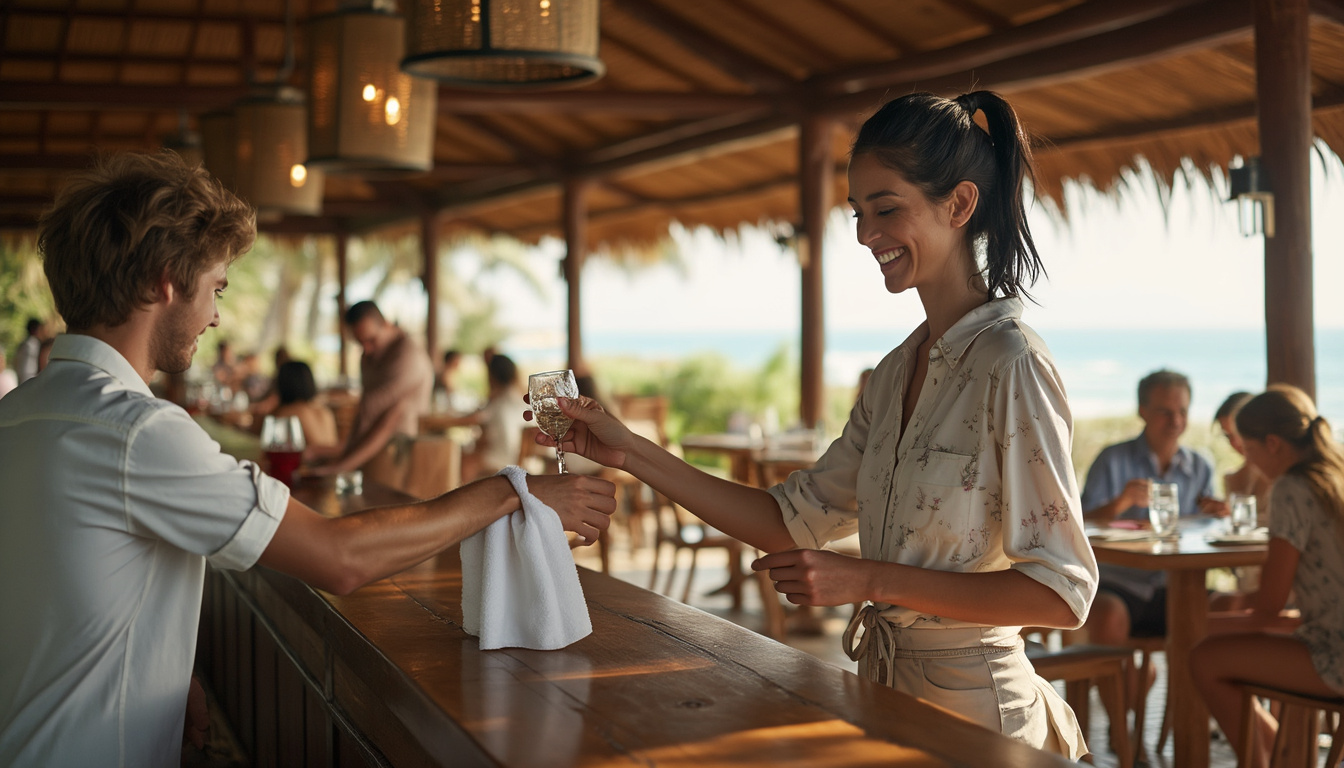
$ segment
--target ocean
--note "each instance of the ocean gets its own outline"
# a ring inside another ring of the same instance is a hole
[[[1147,373],[1163,367],[1182,372],[1191,379],[1193,392],[1190,418],[1207,422],[1225,397],[1236,390],[1259,391],[1266,382],[1265,337],[1263,330],[1109,330],[1039,329],[1060,368],[1075,417],[1126,415],[1136,412],[1136,383]],[[794,331],[643,332],[584,331],[585,354],[593,359],[612,355],[666,360],[706,352],[718,353],[742,368],[758,366],[785,345],[796,361],[800,344]],[[905,333],[865,330],[831,330],[826,339],[825,374],[828,385],[853,385],[862,369],[872,366],[904,339]],[[1320,412],[1336,426],[1344,426],[1344,329],[1317,329],[1316,336],[1317,396]]]

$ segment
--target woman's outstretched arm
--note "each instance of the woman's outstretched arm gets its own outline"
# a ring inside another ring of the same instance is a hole
[[[765,491],[713,476],[693,467],[655,443],[634,433],[589,398],[560,398],[560,407],[565,414],[574,418],[574,425],[561,442],[561,447],[609,467],[621,469],[635,476],[720,531],[751,546],[769,552],[791,549],[796,545],[783,521],[778,503]],[[543,433],[536,438],[539,445],[554,446],[557,442]]]

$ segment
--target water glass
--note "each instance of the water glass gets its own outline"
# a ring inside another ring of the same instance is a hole
[[[1230,532],[1235,535],[1250,534],[1257,526],[1257,503],[1254,495],[1237,493],[1229,495],[1229,506],[1230,510],[1229,521]]]
[[[1173,537],[1176,533],[1180,511],[1179,506],[1178,486],[1174,483],[1151,482],[1150,486],[1149,499],[1149,516],[1153,531],[1158,536],[1164,538]]]

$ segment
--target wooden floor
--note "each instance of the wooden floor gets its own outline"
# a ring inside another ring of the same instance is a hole
[[[759,632],[764,625],[759,593],[754,589],[745,589],[743,610],[733,611],[729,596],[707,594],[726,581],[727,563],[723,550],[706,550],[700,554],[689,604]],[[857,666],[845,656],[840,640],[851,612],[847,607],[824,611],[816,634],[790,633],[785,642],[789,645],[812,654],[825,661],[853,672]],[[1157,768],[1175,768],[1170,738],[1162,754],[1154,754],[1163,714],[1166,688],[1165,659],[1159,653],[1154,659],[1158,672],[1157,681],[1148,701],[1144,740],[1148,754],[1147,765]],[[652,552],[648,547],[639,548],[632,553],[623,534],[617,536],[609,554],[612,575],[645,588],[649,587]],[[1108,726],[1103,708],[1094,690],[1091,711],[1091,722],[1087,726],[1088,743],[1100,746],[1095,763],[1100,768],[1113,768],[1117,764],[1114,756],[1106,747]],[[666,563],[670,550],[669,546],[663,552],[657,591],[679,598],[684,588],[687,555],[683,553],[680,566],[669,590],[666,586]],[[1210,747],[1210,768],[1235,768],[1237,758],[1224,737],[1217,733]],[[595,551],[586,549],[575,552],[578,562],[587,567],[600,568]],[[1062,684],[1056,684],[1063,694]]]

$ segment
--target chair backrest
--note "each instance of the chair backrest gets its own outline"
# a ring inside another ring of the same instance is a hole
[[[552,474],[558,471],[558,464],[556,460],[554,449],[536,444],[536,438],[541,429],[533,424],[522,428],[517,465],[531,474]]]
[[[658,395],[650,396],[619,395],[614,398],[621,420],[634,432],[666,448],[669,443],[666,427],[669,399],[665,396]]]
[[[390,487],[421,499],[432,498],[455,488],[461,484],[461,457],[459,444],[449,438],[437,436],[410,437],[398,434],[391,443],[363,468],[365,479]]]

